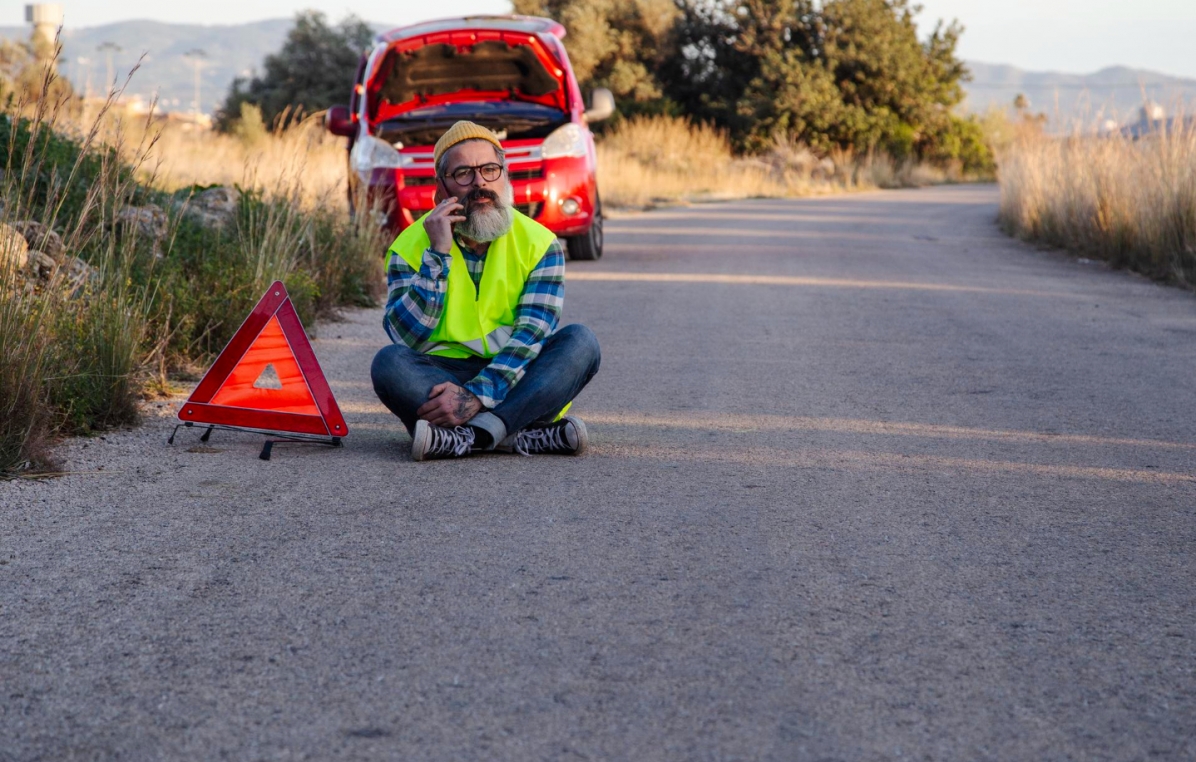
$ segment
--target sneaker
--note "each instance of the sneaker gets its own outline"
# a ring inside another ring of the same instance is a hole
[[[433,425],[424,420],[417,420],[412,445],[412,456],[415,461],[439,458],[461,457],[470,454],[475,440],[475,432],[471,427],[461,426],[446,428]]]
[[[556,454],[579,455],[586,450],[588,443],[588,434],[584,423],[579,417],[568,416],[563,419],[546,426],[524,429],[515,435],[510,446],[513,451],[522,455],[543,454]]]

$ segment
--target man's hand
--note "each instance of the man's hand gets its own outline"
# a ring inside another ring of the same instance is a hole
[[[459,222],[465,221],[467,217],[454,213],[464,209],[463,205],[457,201],[457,197],[448,197],[437,205],[425,218],[423,224],[429,237],[431,248],[439,253],[446,254],[450,252],[453,241],[452,226]]]
[[[417,410],[417,417],[437,426],[452,427],[465,424],[482,410],[482,404],[476,396],[464,388],[448,382],[436,385],[432,388],[428,401]]]

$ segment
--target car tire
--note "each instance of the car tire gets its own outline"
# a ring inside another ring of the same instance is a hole
[[[603,247],[603,220],[600,199],[596,199],[594,217],[589,230],[582,235],[566,238],[569,260],[592,261],[601,259]]]

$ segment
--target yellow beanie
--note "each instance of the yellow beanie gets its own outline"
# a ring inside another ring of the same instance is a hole
[[[501,151],[502,147],[497,137],[493,132],[486,128],[473,122],[463,120],[457,122],[442,135],[435,145],[434,152],[434,166],[439,166],[440,159],[447,150],[461,142],[472,139],[479,139],[488,141]]]

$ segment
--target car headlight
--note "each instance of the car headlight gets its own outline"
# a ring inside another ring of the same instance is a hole
[[[544,141],[541,148],[541,154],[544,159],[585,156],[587,151],[587,143],[584,129],[579,124],[569,123],[553,131]]]
[[[376,168],[402,168],[411,162],[394,147],[381,139],[367,135],[359,137],[355,143],[352,153],[351,160],[354,169],[359,172],[367,172]]]

